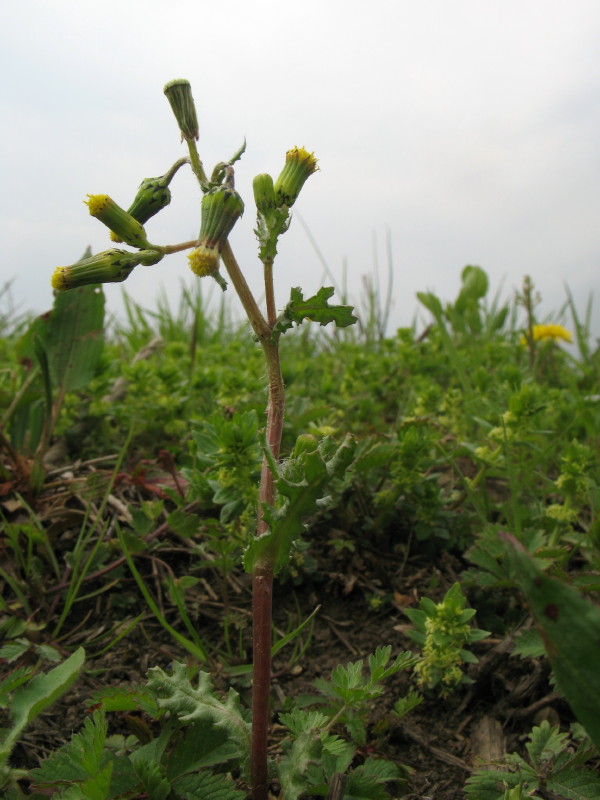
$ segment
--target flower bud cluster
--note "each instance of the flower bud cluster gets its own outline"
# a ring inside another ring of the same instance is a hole
[[[254,197],[257,209],[257,227],[256,232],[260,245],[259,254],[263,261],[271,260],[275,257],[278,237],[285,232],[289,226],[290,218],[289,210],[296,201],[305,182],[318,169],[315,155],[300,147],[294,147],[286,153],[286,163],[275,183],[269,174],[265,173],[256,176],[253,182]]]

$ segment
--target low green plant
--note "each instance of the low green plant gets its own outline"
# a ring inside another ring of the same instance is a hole
[[[480,641],[488,636],[490,632],[471,627],[470,622],[476,613],[475,609],[466,608],[466,601],[459,583],[455,583],[448,591],[441,602],[436,604],[429,597],[422,597],[420,603],[421,609],[405,609],[404,613],[408,616],[415,627],[408,632],[408,636],[421,647],[422,654],[414,669],[417,679],[418,685],[424,689],[437,689],[441,697],[446,696],[460,684],[469,682],[469,678],[463,672],[463,663],[477,663],[477,657],[470,651],[465,649],[465,645]]]
[[[225,693],[216,690],[209,672],[192,672],[185,664],[174,662],[169,670],[151,668],[146,686],[102,691],[95,695],[92,715],[85,720],[83,730],[68,743],[45,759],[31,774],[33,797],[51,796],[65,800],[77,797],[111,800],[146,793],[151,797],[214,800],[233,800],[247,796],[237,788],[240,782],[249,783],[251,772],[251,728],[249,715],[233,687]],[[334,774],[347,773],[346,795],[366,799],[390,797],[384,784],[406,780],[407,771],[380,759],[369,758],[360,766],[351,768],[357,746],[365,743],[364,719],[371,703],[383,693],[383,681],[414,664],[416,657],[404,652],[391,661],[391,647],[382,647],[369,657],[367,676],[363,659],[335,669],[329,681],[320,681],[318,687],[321,697],[313,697],[311,710],[296,708],[279,714],[279,722],[288,729],[281,757],[268,766],[288,800],[295,800],[307,794],[325,796]],[[134,734],[108,736],[107,713],[124,713]],[[350,741],[335,732],[343,726],[348,731]]]
[[[597,755],[597,750],[585,735],[574,736],[560,731],[557,726],[551,727],[547,720],[533,728],[526,744],[527,760],[515,752],[506,756],[502,763],[476,770],[465,784],[465,794],[471,800],[516,800],[534,796],[564,798],[571,800],[597,800],[600,796],[600,783],[596,772],[584,766],[585,762]]]

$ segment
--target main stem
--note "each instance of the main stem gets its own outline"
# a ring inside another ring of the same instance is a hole
[[[267,800],[268,791],[267,744],[270,717],[269,706],[271,675],[272,605],[274,559],[267,554],[253,568],[253,673],[252,696],[252,743],[251,754],[252,800]],[[265,266],[265,284],[268,301],[268,321],[264,319],[244,278],[228,242],[221,255],[230,278],[242,303],[254,331],[262,346],[267,365],[269,382],[268,395],[266,437],[268,445],[275,460],[279,458],[283,426],[285,399],[278,344],[272,340],[272,329],[275,322],[275,311],[272,284],[272,262]],[[259,491],[259,503],[257,529],[258,537],[267,531],[263,513],[263,504],[273,506],[275,501],[275,489],[274,476],[263,458]]]
[[[255,565],[253,573],[253,680],[252,703],[252,800],[266,800],[268,779],[267,762],[267,742],[269,723],[269,705],[271,674],[272,612],[272,599],[274,568],[273,559],[266,557]],[[269,371],[269,397],[267,409],[267,442],[275,459],[279,458],[284,414],[284,389],[277,345],[262,342]],[[263,516],[263,504],[273,505],[275,500],[275,489],[274,478],[264,458],[263,460],[259,493],[258,536],[267,531]]]

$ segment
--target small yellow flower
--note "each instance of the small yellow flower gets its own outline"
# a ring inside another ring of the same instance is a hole
[[[90,214],[98,219],[110,229],[117,237],[116,241],[120,240],[132,246],[142,249],[152,249],[146,237],[146,233],[141,223],[118,205],[108,195],[99,194],[97,195],[88,195],[88,200],[84,201],[88,207]]]
[[[533,326],[532,333],[534,341],[554,340],[553,341],[563,340],[568,343],[572,343],[572,335],[567,329],[560,325],[556,324],[539,324]],[[524,334],[521,338],[521,344],[527,344],[527,338]]]
[[[302,188],[308,177],[319,169],[317,165],[317,158],[303,147],[296,146],[286,153],[286,162],[283,169],[274,185],[274,190],[280,204],[290,207],[294,204]]]
[[[51,284],[53,289],[60,292],[92,284],[112,282],[121,282],[127,278],[135,266],[139,265],[150,266],[156,264],[163,258],[163,254],[153,250],[141,250],[134,253],[117,249],[111,249],[91,256],[69,266],[60,266],[55,269],[51,279]]]
[[[211,247],[205,245],[201,245],[189,253],[188,258],[191,269],[198,277],[203,277],[215,274],[218,270],[220,258],[219,248],[215,245]]]

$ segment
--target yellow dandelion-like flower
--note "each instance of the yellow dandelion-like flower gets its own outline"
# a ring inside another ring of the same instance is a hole
[[[534,342],[550,340],[554,341],[563,340],[568,343],[572,343],[573,339],[571,334],[567,329],[560,325],[556,324],[539,324],[533,326],[532,333]],[[521,338],[521,344],[527,344],[527,338],[524,334]]]

